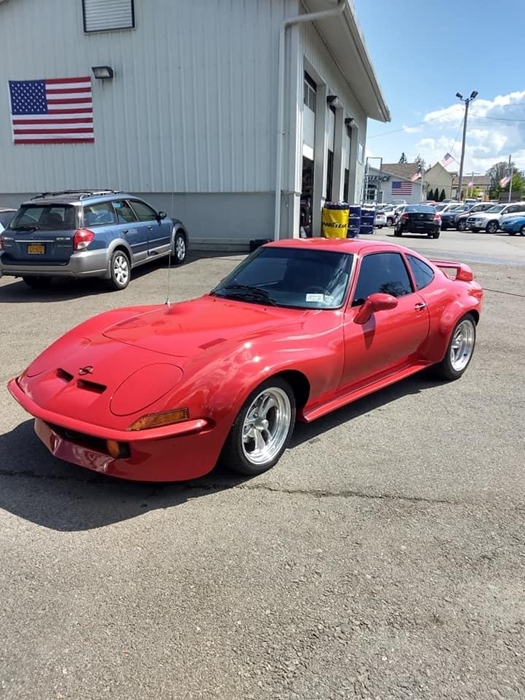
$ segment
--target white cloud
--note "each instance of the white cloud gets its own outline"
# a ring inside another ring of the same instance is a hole
[[[464,172],[481,174],[497,162],[507,160],[510,154],[513,161],[519,169],[525,170],[525,90],[496,96],[492,100],[478,97],[469,104]],[[450,153],[456,160],[447,167],[451,171],[458,170],[461,156],[462,134],[463,130],[462,126],[465,113],[465,105],[459,101],[441,109],[428,112],[421,118],[422,124],[404,125],[396,133],[386,134],[379,142],[371,141],[375,151],[383,150],[387,160],[389,151],[393,156],[400,149],[415,156],[418,152],[428,165],[440,161],[446,153]]]

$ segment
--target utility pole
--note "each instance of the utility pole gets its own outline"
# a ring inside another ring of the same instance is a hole
[[[511,202],[512,190],[512,185],[513,175],[511,161],[511,155],[509,155],[508,175],[510,179],[509,184],[509,191],[508,200],[509,204]]]
[[[470,103],[478,96],[478,92],[473,90],[469,98],[464,98],[459,92],[455,95],[465,104],[465,110],[463,128],[463,133],[461,154],[457,196],[461,201],[462,185],[464,164],[465,150],[467,127],[468,113]]]

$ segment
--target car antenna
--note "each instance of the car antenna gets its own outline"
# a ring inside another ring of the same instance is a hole
[[[173,231],[170,234],[170,249],[168,257],[168,263],[167,286],[167,292],[166,296],[165,305],[169,308],[171,307],[170,292],[171,273],[172,259],[172,251],[171,249],[173,245],[172,235]],[[171,198],[171,205],[170,212],[173,212],[174,193],[172,189]]]

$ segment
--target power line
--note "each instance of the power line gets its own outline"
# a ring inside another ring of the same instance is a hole
[[[441,116],[432,118],[410,125],[404,127],[379,134],[368,136],[367,139],[372,139],[404,131],[408,128],[412,128],[426,124],[441,118]],[[498,117],[491,117],[472,114],[471,117],[474,120],[479,119],[483,119],[499,121],[505,121],[518,123],[525,122],[525,118],[521,119]],[[513,107],[525,104],[525,101],[520,103],[516,103],[512,105],[504,105],[503,108]]]

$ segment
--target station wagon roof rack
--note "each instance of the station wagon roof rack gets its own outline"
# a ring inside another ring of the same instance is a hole
[[[118,194],[122,192],[121,190],[99,189],[92,189],[87,188],[83,189],[63,190],[60,191],[44,192],[30,198],[33,200],[64,195],[78,195],[78,198],[81,199],[92,196],[103,195]]]

